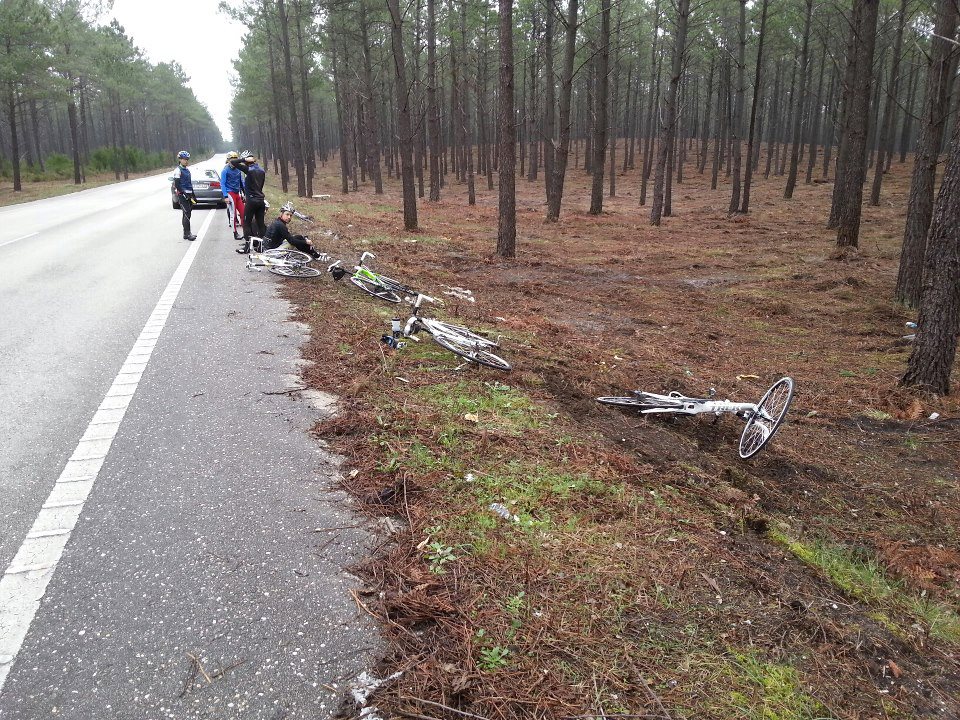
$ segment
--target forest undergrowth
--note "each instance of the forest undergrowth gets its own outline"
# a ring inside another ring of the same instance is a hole
[[[800,185],[792,202],[782,200],[782,178],[758,179],[751,215],[727,217],[728,189],[695,174],[674,187],[674,216],[655,229],[638,203],[639,174],[618,175],[619,197],[606,199],[602,216],[589,216],[589,175],[571,170],[560,223],[544,224],[543,184],[518,181],[518,258],[496,259],[497,197],[478,176],[478,205],[467,207],[465,186],[447,182],[440,204],[420,203],[420,233],[403,233],[399,183],[391,178],[382,197],[367,189],[341,197],[335,163],[318,173],[315,191],[333,199],[299,201],[317,220],[307,231],[322,249],[351,263],[366,249],[378,254],[374,267],[446,301],[428,311],[498,336],[513,372],[463,368],[429,338],[394,351],[379,342],[397,308],[371,299],[343,280],[286,281],[283,290],[312,329],[305,380],[338,396],[336,416],[317,425],[315,434],[343,456],[342,484],[385,529],[381,544],[358,572],[357,610],[376,617],[388,642],[378,673],[401,673],[370,700],[385,718],[960,718],[960,467],[960,408],[955,395],[938,401],[897,389],[910,349],[900,338],[910,314],[892,301],[910,166],[893,164],[880,208],[866,208],[860,252],[833,260],[834,234],[824,229],[832,184]],[[754,401],[783,374],[794,377],[797,393],[785,427],[754,460],[737,456],[738,419],[644,418],[598,405],[593,398],[636,388]],[[473,290],[475,304],[444,294],[452,286]]]

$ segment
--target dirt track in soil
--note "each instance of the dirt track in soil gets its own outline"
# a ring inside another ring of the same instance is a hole
[[[619,197],[605,199],[605,214],[590,217],[587,175],[572,171],[560,224],[543,224],[542,182],[518,181],[518,259],[495,260],[497,194],[479,176],[477,207],[465,205],[466,186],[447,183],[441,204],[420,203],[420,233],[403,233],[398,182],[389,180],[383,197],[368,189],[343,197],[331,162],[314,187],[333,199],[305,203],[319,225],[339,234],[336,240],[311,232],[323,250],[351,260],[365,248],[377,252],[376,268],[437,294],[444,285],[471,288],[477,304],[449,302],[445,313],[505,335],[504,349],[516,368],[505,380],[559,415],[564,428],[643,492],[667,490],[675,494],[663,530],[683,520],[687,538],[667,548],[639,532],[633,537],[639,598],[650,586],[677,588],[679,606],[635,602],[625,625],[636,637],[592,638],[595,652],[618,645],[650,653],[631,673],[603,677],[628,708],[657,709],[635,678],[645,676],[668,711],[688,717],[731,717],[709,688],[726,682],[681,661],[703,655],[712,642],[649,651],[651,625],[674,637],[692,624],[725,647],[753,647],[766,658],[788,659],[800,669],[804,689],[835,717],[960,717],[958,645],[938,639],[896,610],[866,603],[789,553],[770,531],[841,545],[876,563],[908,593],[919,594],[955,612],[960,604],[960,468],[960,409],[954,399],[919,399],[895,388],[910,349],[899,342],[908,313],[891,302],[910,167],[894,163],[880,208],[865,208],[860,254],[844,260],[832,260],[833,234],[823,229],[833,185],[825,182],[799,187],[793,201],[782,201],[782,178],[758,179],[749,216],[727,217],[728,185],[711,192],[708,178],[689,174],[674,190],[673,215],[659,228],[649,227],[635,170],[617,177]],[[533,660],[507,673],[481,672],[471,660],[470,620],[445,611],[518,572],[514,562],[486,568],[483,579],[472,583],[468,570],[443,583],[415,568],[419,555],[400,540],[365,570],[372,587],[423,585],[432,598],[416,611],[380,608],[396,650],[384,667],[408,666],[406,691],[491,717],[556,717],[602,710],[583,684],[537,678],[535,667],[550,667],[547,649],[519,644]],[[315,329],[307,355],[319,363],[306,374],[311,383],[344,396],[338,428],[321,430],[360,472],[351,487],[360,499],[396,485],[397,477],[367,460],[364,425],[375,422],[370,398],[407,391],[378,370],[383,317],[367,313],[348,287],[322,278],[314,285],[289,283],[285,289]],[[785,428],[755,460],[742,462],[735,453],[741,425],[735,420],[640,418],[598,406],[592,398],[634,388],[701,395],[712,387],[722,397],[751,402],[781,375],[793,376],[798,390]],[[422,526],[444,507],[428,476],[405,474],[415,497],[401,507],[370,509]],[[417,638],[391,627],[404,612],[419,619]],[[513,449],[534,457],[544,449],[529,441]],[[392,577],[384,563],[406,567],[406,577]],[[431,665],[426,648],[439,642],[444,648]],[[459,692],[443,673],[455,664]],[[386,706],[403,710],[400,688]],[[420,658],[420,671],[409,671],[411,657]]]

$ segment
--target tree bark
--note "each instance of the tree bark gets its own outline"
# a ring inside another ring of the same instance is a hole
[[[287,104],[291,121],[290,133],[292,137],[293,163],[297,178],[297,193],[300,198],[306,196],[306,189],[304,159],[304,152],[302,144],[302,131],[298,117],[296,104],[292,99],[296,97],[293,79],[289,29],[288,17],[285,5],[285,0],[277,0],[277,5],[281,32],[280,36],[285,88],[289,100]]]
[[[380,165],[379,130],[376,117],[372,70],[372,64],[370,54],[370,45],[368,37],[367,0],[360,0],[360,27],[363,50],[363,76],[364,86],[363,109],[363,122],[365,139],[366,161],[367,168],[373,181],[375,194],[380,195],[384,193],[382,175]]]
[[[728,209],[731,214],[740,210],[742,161],[741,140],[743,129],[743,119],[745,99],[745,69],[746,23],[746,0],[739,0],[739,30],[737,60],[737,80],[738,80],[732,125],[732,150],[733,164],[732,173],[733,177],[731,198]]]
[[[551,185],[551,195],[548,201],[547,221],[556,222],[559,218],[570,146],[571,128],[571,106],[578,23],[579,0],[569,0],[567,9],[565,46],[559,108],[559,145],[554,162],[554,173]],[[506,0],[500,0],[501,4]]]
[[[866,174],[866,158],[869,117],[869,107],[873,74],[873,62],[879,6],[879,0],[854,0],[862,4],[861,22],[857,26],[859,40],[857,44],[855,86],[852,99],[848,141],[849,151],[842,191],[847,200],[840,209],[838,221],[837,245],[839,249],[858,246],[862,210],[863,190]]]
[[[665,181],[672,157],[672,139],[676,131],[676,107],[679,85],[682,73],[689,14],[690,10],[690,0],[677,0],[677,25],[672,56],[671,76],[669,81],[661,128],[661,138],[658,155],[651,211],[651,225],[660,226],[664,203]]]
[[[428,17],[427,22],[427,39],[428,53],[427,86],[429,150],[429,181],[430,185],[429,200],[434,203],[440,200],[440,168],[439,159],[440,137],[440,122],[437,98],[436,22],[436,0],[427,0]]]
[[[763,0],[761,11],[761,20],[759,32],[753,98],[752,97],[748,136],[747,165],[745,171],[742,205],[739,212],[749,213],[749,207],[754,163],[753,159],[755,138],[755,130],[759,100],[761,93],[761,74],[763,59],[763,49],[765,34],[769,0]]]
[[[513,6],[513,0],[499,0],[500,86],[499,192],[498,233],[496,255],[507,258],[514,258],[516,253],[516,197],[515,193],[516,135],[514,104]]]
[[[870,206],[879,206],[881,192],[882,180],[893,139],[893,122],[896,110],[896,106],[899,83],[899,68],[901,60],[904,28],[905,26],[908,0],[901,0],[899,11],[898,24],[889,79],[887,86],[887,94],[882,125],[878,135],[878,144],[873,183],[871,189]]]
[[[917,332],[907,370],[901,381],[902,385],[919,387],[940,395],[949,394],[951,372],[956,355],[957,334],[960,329],[960,124],[954,126],[953,137],[944,172],[944,176],[937,198],[925,254],[922,287]]]
[[[402,30],[402,18],[399,7],[399,0],[386,0],[392,23],[391,37],[397,90],[399,144],[403,200],[404,225],[406,230],[410,231],[418,229],[416,193],[412,153],[412,136],[410,110],[410,94],[406,79],[405,59]]]
[[[809,95],[809,78],[810,74],[809,61],[809,41],[811,28],[813,5],[813,0],[806,0],[806,9],[804,31],[802,43],[800,74],[800,90],[796,116],[794,124],[789,169],[784,195],[784,199],[791,199],[796,185],[798,174],[800,150],[803,144],[803,135],[804,121]]]
[[[938,0],[934,34],[940,37],[932,38],[930,60],[928,67],[925,110],[915,151],[911,188],[896,288],[896,300],[915,308],[921,299],[921,283],[927,237],[933,210],[934,186],[937,162],[945,127],[949,88],[952,82],[951,66],[954,47],[946,38],[953,38],[958,22],[958,7],[955,0]]]
[[[609,73],[611,31],[610,23],[611,0],[601,0],[601,13],[600,50],[597,57],[597,93],[595,97],[594,130],[594,154],[592,162],[593,177],[592,182],[591,204],[589,210],[590,215],[598,215],[602,212],[604,176],[608,133]]]

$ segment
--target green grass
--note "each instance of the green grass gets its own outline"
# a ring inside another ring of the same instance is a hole
[[[500,381],[490,381],[479,384],[462,381],[455,384],[441,383],[421,387],[416,390],[417,396],[441,412],[444,424],[459,427],[472,421],[466,419],[465,415],[476,416],[475,426],[481,429],[504,431],[517,434],[524,429],[540,426],[547,421],[546,415],[538,410],[527,396]]]
[[[770,536],[789,549],[797,558],[820,571],[835,585],[848,595],[884,611],[885,618],[882,624],[888,628],[896,623],[888,614],[894,609],[909,616],[912,621],[922,623],[931,637],[954,643],[960,643],[960,617],[955,610],[932,599],[912,592],[903,582],[889,577],[884,567],[874,558],[864,557],[844,547],[831,545],[818,541],[809,544],[792,539],[774,530]],[[897,625],[901,630],[900,634],[906,634],[901,626]]]
[[[803,691],[799,675],[794,667],[786,664],[769,662],[760,658],[753,652],[735,653],[731,669],[732,680],[738,687],[730,692],[730,704],[736,712],[735,717],[753,720],[813,720],[829,716],[825,707],[818,701]]]

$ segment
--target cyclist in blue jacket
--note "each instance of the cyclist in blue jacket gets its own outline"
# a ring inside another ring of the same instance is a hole
[[[190,153],[184,150],[178,153],[178,167],[174,170],[173,177],[175,191],[177,199],[182,211],[183,240],[195,240],[197,236],[191,233],[190,220],[193,206],[196,202],[190,170],[188,168]]]
[[[232,229],[235,241],[241,239],[241,234],[237,230],[242,230],[245,207],[244,202],[245,187],[243,177],[243,173],[239,167],[239,155],[236,151],[232,151],[227,154],[227,162],[221,172],[221,187],[223,198],[228,210],[228,226]]]

